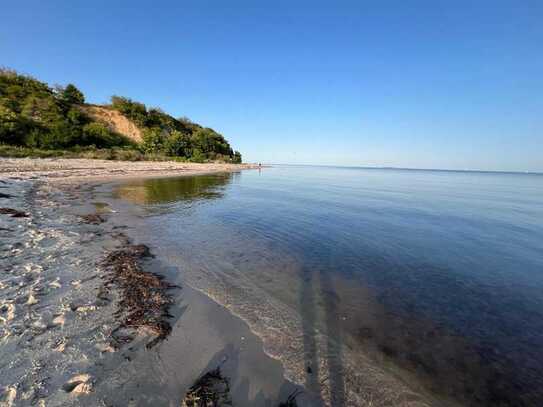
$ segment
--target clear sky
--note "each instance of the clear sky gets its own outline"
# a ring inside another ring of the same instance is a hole
[[[112,94],[128,96],[152,106],[158,106],[174,116],[187,116],[224,134],[246,161],[468,169],[525,170],[543,171],[543,0],[402,1],[219,1],[136,1],[17,0],[3,2],[0,11],[0,64],[34,76],[52,84],[74,82],[93,103],[107,102]]]

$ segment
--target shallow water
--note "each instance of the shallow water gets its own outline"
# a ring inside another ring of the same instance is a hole
[[[447,405],[539,405],[543,403],[543,175],[525,174],[398,170],[321,167],[281,166],[233,174],[123,182],[115,189],[115,196],[136,203],[145,216],[139,233],[167,260],[180,267],[185,280],[240,315],[263,340],[266,352],[282,360],[288,376],[333,405]]]

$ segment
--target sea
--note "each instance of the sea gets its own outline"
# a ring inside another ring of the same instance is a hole
[[[241,318],[262,340],[265,352],[284,363],[286,376],[329,405],[543,406],[543,174],[521,173],[278,165],[234,173],[122,181],[114,186],[113,196],[138,208],[140,239],[151,245],[156,253],[177,269],[184,283],[200,290]]]

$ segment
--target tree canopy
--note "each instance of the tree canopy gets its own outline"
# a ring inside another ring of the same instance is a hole
[[[85,95],[73,84],[53,89],[46,84],[32,77],[6,69],[0,69],[0,144],[43,149],[65,149],[84,146],[93,146],[99,148],[108,148],[119,147],[135,149],[148,154],[157,154],[196,161],[204,161],[215,160],[241,163],[241,153],[233,151],[227,140],[221,134],[210,128],[206,128],[184,117],[176,119],[158,108],[147,108],[144,104],[122,96],[112,96],[109,108],[118,111],[136,124],[143,132],[143,141],[137,144],[112,130],[108,124],[87,115],[84,108]]]
[[[167,114],[158,108],[147,108],[143,103],[137,102],[125,97],[117,96],[111,96],[111,106],[136,123],[143,131],[143,142],[141,148],[148,153],[157,153],[166,155],[183,157],[196,161],[217,160],[241,163],[241,153],[234,151],[223,136],[211,128],[205,128],[185,118],[177,119]]]
[[[46,84],[29,76],[21,75],[12,70],[0,69],[0,143],[45,149],[59,149],[92,145],[99,148],[107,148],[119,146],[128,146],[132,144],[128,139],[110,130],[104,125],[94,121],[83,112],[79,107],[84,101],[84,94],[73,85],[69,85],[65,88],[55,91]]]
[[[68,84],[63,90],[62,92],[62,96],[65,101],[69,104],[82,104],[86,101],[85,100],[83,93],[76,87],[72,84]]]

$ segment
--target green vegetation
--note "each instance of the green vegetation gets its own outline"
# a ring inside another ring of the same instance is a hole
[[[186,202],[194,200],[209,200],[219,198],[223,196],[223,191],[222,187],[232,181],[232,175],[231,173],[192,177],[171,177],[154,179],[141,179],[128,182],[116,189],[116,195],[132,202],[142,204],[155,204],[170,203],[182,200]]]
[[[143,133],[143,142],[136,143],[114,131],[105,123],[87,115],[84,108],[85,98],[82,92],[72,84],[62,87],[53,88],[29,76],[21,75],[12,70],[0,69],[0,155],[41,157],[54,156],[140,160],[159,159],[172,159],[197,162],[216,161],[241,163],[241,153],[233,151],[229,144],[222,135],[209,128],[205,128],[185,118],[176,119],[157,108],[147,108],[144,104],[119,96],[113,96],[109,108],[117,110],[137,125]]]
[[[4,144],[47,150],[66,149],[84,146],[94,146],[98,148],[127,147],[135,147],[129,140],[118,134],[111,131],[104,124],[94,121],[82,112],[81,105],[84,101],[84,95],[73,85],[69,85],[64,88],[51,89],[48,85],[28,76],[20,75],[13,71],[2,69],[0,73],[0,142]]]
[[[68,149],[43,149],[8,145],[4,144],[0,144],[0,157],[7,157],[22,158],[26,157],[35,158],[49,158],[53,157],[70,158],[80,158],[99,159],[112,160],[135,161],[164,161],[168,160],[183,161],[187,160],[180,157],[169,157],[158,155],[146,155],[135,149],[119,148],[115,148],[99,149],[92,146],[80,147],[75,147]]]
[[[157,108],[147,108],[144,104],[119,96],[112,96],[111,101],[111,107],[133,121],[143,132],[143,142],[140,148],[146,153],[162,154],[168,156],[176,156],[185,157],[191,161],[200,162],[213,160],[241,163],[241,153],[233,151],[229,144],[222,135],[210,128],[205,128],[185,118],[176,119]]]

